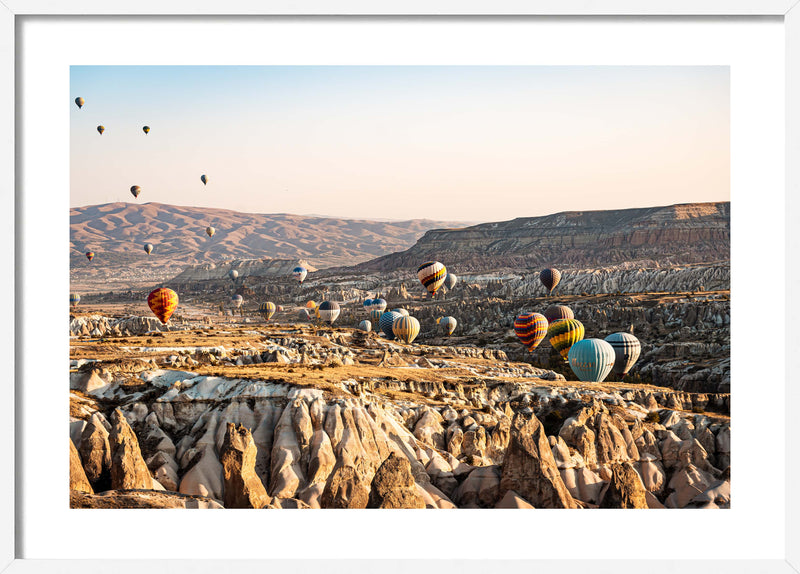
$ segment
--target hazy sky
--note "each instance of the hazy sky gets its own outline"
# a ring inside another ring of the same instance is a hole
[[[80,95],[87,102],[81,110],[71,102],[71,206],[134,200],[128,191],[133,184],[143,188],[138,201],[226,208],[246,212],[317,214],[354,218],[421,218],[488,221],[565,211],[635,207],[687,202],[729,200],[729,71],[727,67],[356,66],[229,67],[181,66],[72,66],[71,101]],[[200,182],[201,173],[210,177],[207,187]],[[100,123],[107,129],[101,137],[95,129]],[[146,137],[141,129],[144,124],[152,128]]]

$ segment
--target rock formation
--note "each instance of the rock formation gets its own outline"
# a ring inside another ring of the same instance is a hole
[[[220,453],[220,460],[223,468],[224,478],[224,507],[229,508],[262,508],[270,504],[271,500],[255,471],[257,449],[250,431],[245,427],[231,423],[227,423],[227,428]]]
[[[386,509],[409,508],[426,508],[423,498],[418,494],[415,481],[411,473],[411,467],[407,458],[391,453],[378,469],[372,481],[369,495],[368,508],[382,508]]]

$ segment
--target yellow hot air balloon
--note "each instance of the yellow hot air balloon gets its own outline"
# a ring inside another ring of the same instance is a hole
[[[409,344],[413,342],[418,335],[420,330],[420,322],[414,317],[402,315],[396,318],[395,318],[392,324],[392,331],[395,337]]]
[[[85,101],[82,97],[77,97],[75,100],[76,105],[80,108],[79,109],[84,105]]]
[[[206,228],[206,234],[210,237],[212,237],[215,233],[215,228],[210,226]]]
[[[313,309],[317,307],[317,305],[315,301],[311,300],[306,303],[306,308],[311,309]]]
[[[575,319],[563,319],[553,322],[548,328],[547,333],[552,347],[557,350],[565,361],[568,359],[569,350],[574,344],[583,339],[585,332],[583,324],[579,321]]]
[[[98,125],[97,127],[97,131],[102,135],[105,130],[104,126],[102,125]]]

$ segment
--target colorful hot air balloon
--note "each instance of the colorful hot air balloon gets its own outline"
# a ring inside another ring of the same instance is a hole
[[[537,313],[530,313],[518,316],[515,320],[514,324],[514,328],[517,335],[529,351],[533,351],[541,342],[547,333],[548,329],[548,322],[544,315]]]
[[[85,253],[86,258],[91,262],[95,255],[94,252],[90,251]]]
[[[359,329],[365,332],[371,332],[372,330],[372,323],[368,320],[362,320],[359,324]]]
[[[178,295],[172,290],[164,287],[153,290],[148,296],[147,301],[150,308],[157,318],[165,325],[178,305]]]
[[[420,330],[420,323],[416,318],[409,316],[402,316],[395,319],[392,324],[392,331],[396,337],[408,344],[412,343],[418,335]]]
[[[368,298],[364,300],[363,305],[364,310],[368,312],[371,311],[371,308],[373,300],[369,298]]]
[[[378,299],[373,299],[372,304],[372,309],[375,310],[381,311],[381,313],[385,311],[387,306],[387,302],[384,299],[380,298],[376,298]]]
[[[380,329],[380,318],[383,313],[384,312],[378,309],[373,309],[370,313],[370,319],[372,323],[376,326],[376,328]]]
[[[271,302],[266,302],[259,305],[258,311],[264,318],[267,322],[271,319],[274,314],[276,310],[276,305]]]
[[[317,303],[315,301],[311,300],[306,303],[306,308],[309,309],[314,309],[317,307]]]
[[[302,284],[308,273],[307,269],[301,266],[297,266],[292,270],[292,274],[295,279],[302,285]]]
[[[206,233],[209,237],[213,237],[216,231],[214,227],[209,226],[209,227],[206,228]]]
[[[422,264],[418,269],[417,273],[419,279],[431,295],[433,297],[444,282],[447,272],[446,267],[441,263],[437,261],[429,261]]]
[[[549,324],[561,319],[574,319],[574,313],[569,307],[562,305],[551,305],[545,310],[544,315],[547,319]]]
[[[81,299],[79,294],[75,293],[71,293],[70,296],[70,304],[73,308],[78,306],[77,305],[79,304],[80,300]]]
[[[153,250],[153,245],[150,243],[146,243],[144,246],[144,251],[149,255]]]
[[[149,134],[150,128],[149,126],[143,126],[143,130],[146,135]]]
[[[98,125],[97,127],[97,131],[98,131],[101,136],[105,130],[104,126],[102,125]]]
[[[611,345],[615,353],[615,359],[613,367],[614,374],[623,377],[626,375],[637,361],[641,352],[641,346],[640,342],[634,335],[624,332],[620,332],[609,335],[604,340]]]
[[[559,352],[564,359],[567,360],[569,349],[577,342],[584,338],[585,331],[584,326],[580,321],[573,319],[564,319],[553,322],[548,328],[547,333],[552,347]]]
[[[607,342],[601,339],[591,338],[576,342],[570,349],[568,353],[568,361],[572,370],[581,381],[588,382],[602,382],[611,370],[615,360],[615,353],[613,347]]]
[[[235,282],[239,275],[238,271],[234,269],[233,269],[229,271],[228,276],[231,280]]]
[[[379,324],[380,328],[383,332],[385,336],[388,340],[392,340],[396,337],[393,331],[393,324],[396,319],[403,316],[393,311],[387,311],[380,314]]]
[[[323,301],[318,308],[318,316],[320,320],[331,325],[333,324],[340,314],[340,307],[338,303],[330,301]]]
[[[131,194],[135,197],[133,198],[138,198],[139,194],[140,194],[141,190],[140,186],[136,185],[135,185],[130,188],[130,190]]]
[[[545,287],[548,291],[548,294],[552,293],[553,289],[557,286],[561,278],[561,274],[559,270],[554,268],[548,268],[540,271],[540,280]]]
[[[201,175],[201,177],[200,178],[203,184],[206,185],[208,181],[208,177],[205,175]]]
[[[452,290],[455,286],[458,280],[458,278],[455,274],[451,273],[447,273],[444,284],[447,288],[448,290]]]
[[[451,336],[457,326],[457,321],[454,317],[450,316],[446,316],[439,319],[438,323],[442,328],[447,336]]]
[[[79,109],[84,105],[85,101],[82,97],[78,97],[74,100]]]
[[[399,313],[404,316],[409,316],[409,312],[406,309],[402,308],[397,308],[392,310],[392,311]]]

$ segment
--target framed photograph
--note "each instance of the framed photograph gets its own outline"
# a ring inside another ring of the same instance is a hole
[[[793,388],[795,257],[799,13],[790,1],[633,5],[479,4],[285,4],[102,5],[86,1],[64,7],[24,1],[2,4],[3,226],[9,271],[0,281],[8,314],[2,342],[15,374],[4,387],[0,511],[0,567],[13,571],[201,571],[261,568],[468,572],[599,569],[603,571],[797,572]]]

